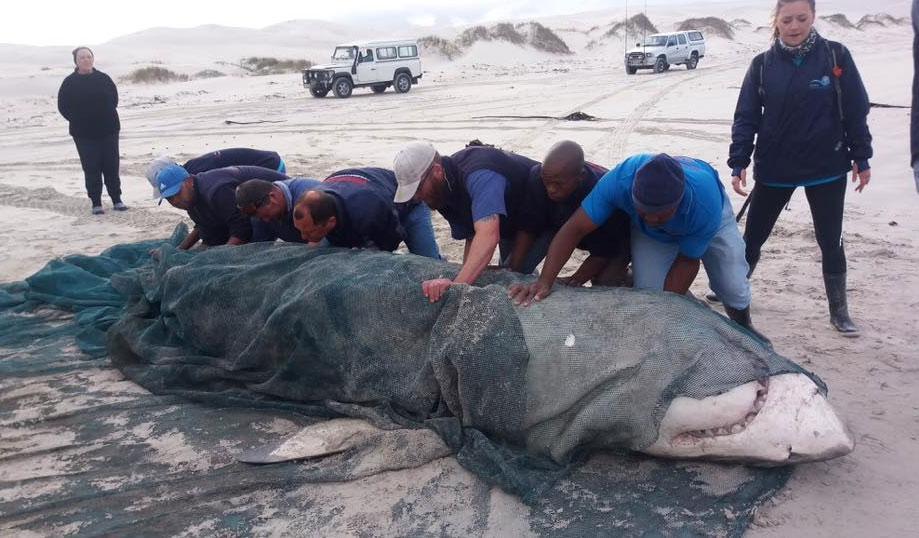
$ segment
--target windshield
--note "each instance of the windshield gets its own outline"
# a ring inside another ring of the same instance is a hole
[[[353,60],[354,56],[353,47],[336,47],[331,60]]]
[[[646,38],[644,45],[647,46],[665,46],[667,42],[667,36],[657,35],[653,35]]]

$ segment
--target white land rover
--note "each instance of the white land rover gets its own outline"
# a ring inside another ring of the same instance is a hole
[[[638,69],[652,69],[657,73],[668,70],[671,65],[684,65],[689,69],[695,69],[699,60],[705,56],[705,40],[701,32],[696,30],[685,31],[663,34],[655,34],[647,37],[643,43],[636,43],[636,47],[626,53],[625,62],[626,72],[630,75],[635,74]]]
[[[332,90],[337,97],[344,98],[349,97],[355,87],[369,87],[376,93],[384,93],[387,87],[392,86],[398,94],[408,92],[422,77],[419,49],[416,40],[392,40],[337,45],[331,58],[332,63],[325,65],[317,65],[303,71],[303,85],[308,88],[314,97],[324,97]]]

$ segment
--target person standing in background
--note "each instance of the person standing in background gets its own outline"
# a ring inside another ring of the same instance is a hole
[[[919,194],[919,117],[916,112],[919,108],[919,0],[913,0],[912,5],[912,21],[914,33],[913,46],[913,51],[914,69],[912,91],[911,126],[911,165],[913,169],[915,186]]]
[[[104,213],[101,200],[103,183],[116,211],[125,211],[128,207],[121,201],[119,142],[120,123],[117,111],[118,93],[115,84],[108,75],[95,69],[93,52],[87,47],[80,46],[72,51],[75,68],[74,72],[66,77],[60,88],[58,96],[58,110],[69,123],[69,133],[74,139],[84,173],[86,190],[92,204],[92,214],[99,215]]]

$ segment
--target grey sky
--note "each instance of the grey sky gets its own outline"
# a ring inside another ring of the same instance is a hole
[[[258,28],[293,19],[314,19],[365,23],[379,21],[403,20],[423,26],[437,24],[457,25],[511,18],[538,17],[603,9],[625,8],[625,0],[569,0],[565,2],[540,0],[440,0],[436,1],[402,0],[341,0],[314,2],[295,2],[276,0],[223,1],[165,0],[138,2],[119,0],[15,0],[4,3],[3,16],[0,20],[0,43],[52,45],[100,44],[115,37],[154,27],[191,27],[207,24]],[[644,2],[629,1],[629,11],[640,9]],[[654,0],[653,4],[678,2],[687,0]]]

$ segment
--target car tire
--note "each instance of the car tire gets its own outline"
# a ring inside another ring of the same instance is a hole
[[[654,65],[654,73],[662,73],[668,69],[668,65],[664,57],[658,57]]]
[[[353,89],[353,85],[349,79],[345,77],[341,77],[333,81],[333,90],[336,96],[340,98],[345,98],[350,97]]]
[[[371,86],[371,88],[374,93],[381,94],[385,92],[387,88],[387,84],[379,84]]]
[[[628,75],[632,75],[636,74],[637,70],[637,67],[630,66],[626,66],[626,71]]]
[[[328,89],[322,90],[318,89],[310,88],[310,91],[311,95],[317,98],[322,98],[326,97],[329,92],[329,90]]]
[[[405,93],[410,90],[412,85],[412,81],[411,76],[407,73],[402,72],[396,75],[393,82],[393,87],[397,93]]]
[[[695,52],[693,52],[690,57],[687,61],[685,65],[686,65],[687,70],[691,70],[695,69],[698,63],[698,54]]]

